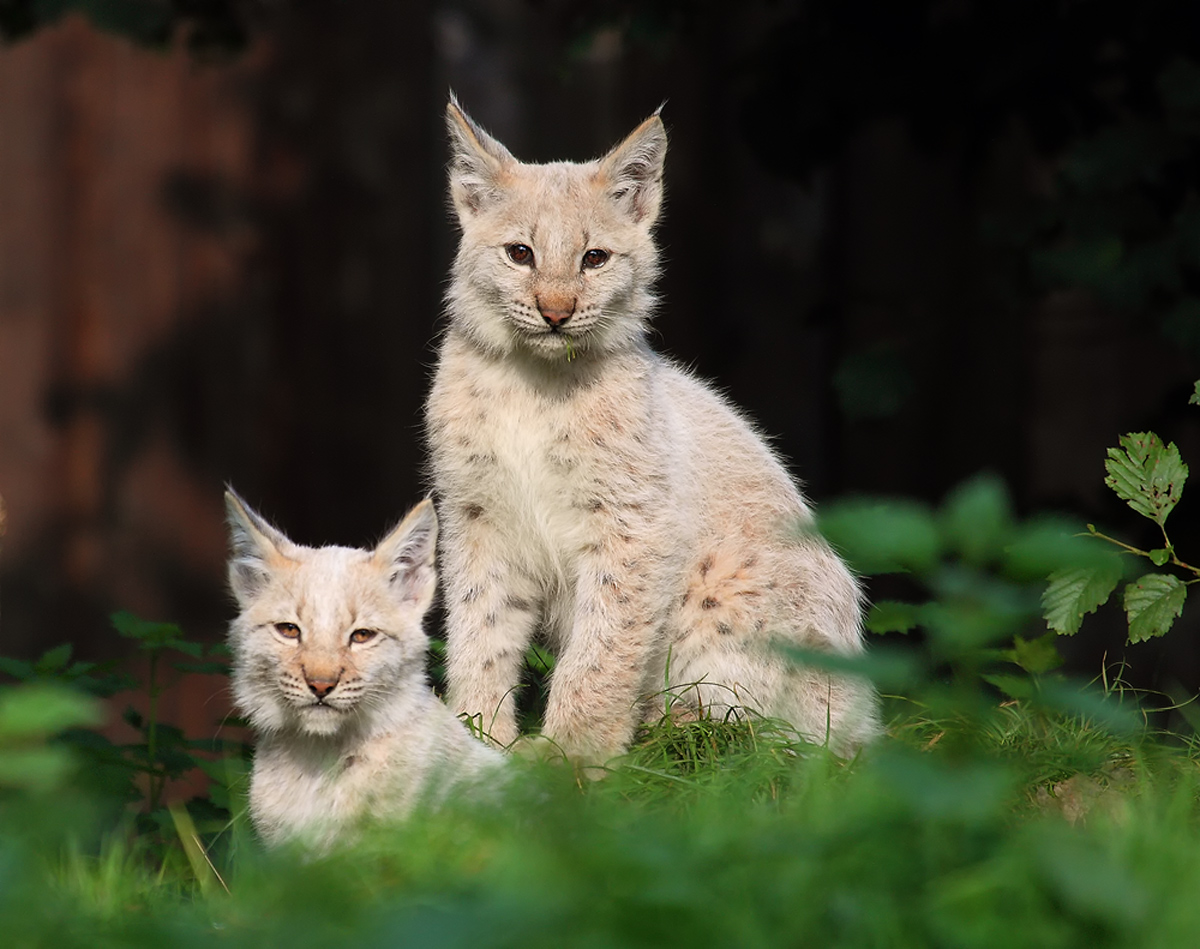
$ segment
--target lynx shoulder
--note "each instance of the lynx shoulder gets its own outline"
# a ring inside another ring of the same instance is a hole
[[[878,732],[875,694],[867,683],[793,664],[777,643],[847,654],[861,652],[860,595],[856,581],[833,552],[809,531],[812,515],[795,483],[754,428],[712,388],[650,350],[645,341],[659,259],[652,232],[661,205],[666,133],[656,113],[601,160],[538,165],[522,163],[451,102],[447,111],[452,150],[450,191],[462,233],[447,296],[448,322],[427,407],[427,435],[441,523],[451,706],[481,716],[494,742],[504,745],[518,737],[513,697],[525,648],[536,634],[558,653],[542,734],[580,762],[602,761],[625,750],[640,720],[662,714],[665,694],[699,714],[761,714],[786,719],[808,738],[846,754]]]
[[[232,541],[229,580],[240,610],[230,629],[234,697],[258,736],[250,793],[250,814],[259,833],[271,844],[294,838],[324,847],[340,841],[360,820],[401,818],[419,803],[435,802],[451,787],[473,780],[501,763],[503,756],[475,739],[430,690],[425,673],[427,641],[421,622],[434,594],[437,521],[430,501],[423,502],[372,551],[339,547],[311,548],[295,544],[230,492],[225,498]]]

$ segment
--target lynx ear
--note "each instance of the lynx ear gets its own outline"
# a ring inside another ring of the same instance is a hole
[[[431,605],[436,585],[435,553],[438,528],[437,517],[431,500],[427,498],[415,507],[404,519],[376,548],[372,559],[388,572],[389,582],[394,592],[405,602],[413,602],[422,613]]]
[[[447,123],[451,144],[450,189],[453,202],[461,220],[473,215],[494,201],[501,194],[505,167],[517,161],[501,143],[489,135],[462,110],[452,94],[447,107]]]
[[[237,601],[243,607],[261,591],[269,580],[271,564],[287,558],[282,551],[292,545],[288,538],[250,508],[236,493],[230,489],[224,494],[231,541],[231,553],[228,565],[228,579]]]
[[[654,224],[661,206],[663,188],[662,181],[667,142],[665,128],[659,116],[661,107],[600,161],[599,180],[607,188],[611,200],[636,223]]]

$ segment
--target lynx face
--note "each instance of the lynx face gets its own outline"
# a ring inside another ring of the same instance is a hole
[[[427,640],[420,623],[431,601],[436,580],[433,565],[437,521],[430,502],[424,501],[373,551],[340,547],[310,548],[295,544],[229,493],[226,502],[233,543],[228,575],[241,611],[231,628],[230,641],[234,657],[234,690],[236,702],[259,731],[291,730],[324,736],[367,723],[374,708],[408,682],[423,682]]]
[[[667,136],[656,113],[605,158],[581,164],[562,162],[540,165],[521,163],[451,103],[447,114],[454,152],[450,190],[463,232],[448,301],[453,320],[479,344],[502,355],[519,349],[552,361],[625,347],[645,334],[642,318],[654,305],[650,289],[657,273],[657,254],[650,234],[661,204],[661,171]]]

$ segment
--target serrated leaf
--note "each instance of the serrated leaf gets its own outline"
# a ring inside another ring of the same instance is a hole
[[[1162,525],[1179,500],[1188,472],[1174,443],[1164,445],[1161,439],[1153,432],[1127,434],[1120,437],[1121,448],[1110,448],[1105,466],[1109,473],[1104,482],[1134,510]]]
[[[1063,660],[1056,646],[1057,633],[1052,632],[1031,640],[1026,640],[1020,636],[1015,636],[1013,649],[1006,653],[1006,657],[1028,672],[1037,675],[1047,672],[1061,665]]]
[[[1195,384],[1193,393],[1189,399],[1189,404],[1195,404],[1200,405],[1200,380],[1197,380]]]
[[[1124,593],[1124,603],[1129,623],[1129,643],[1137,643],[1165,634],[1182,611],[1187,595],[1187,586],[1174,575],[1157,573],[1146,575],[1126,586]]]
[[[907,633],[920,624],[921,605],[897,601],[881,601],[872,605],[865,622],[865,626],[870,632],[881,634],[892,632],[897,633]]]
[[[1166,548],[1154,549],[1148,552],[1149,559],[1157,566],[1164,566],[1169,560],[1172,552]]]
[[[959,553],[967,563],[980,565],[993,561],[1001,555],[1013,529],[1013,517],[1011,499],[1003,480],[994,474],[984,473],[971,478],[954,489],[943,503],[939,518],[942,534],[947,546]]]
[[[1060,634],[1072,635],[1079,630],[1084,615],[1093,612],[1107,601],[1121,578],[1122,566],[1119,556],[1106,553],[1106,559],[1096,566],[1070,569],[1053,573],[1042,597],[1043,615],[1049,627]]]

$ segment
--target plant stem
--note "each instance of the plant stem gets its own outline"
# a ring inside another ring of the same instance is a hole
[[[147,722],[147,749],[149,772],[149,810],[152,814],[158,807],[161,790],[157,777],[157,708],[159,693],[157,685],[157,672],[158,650],[151,650],[149,673],[149,702]]]
[[[1171,563],[1176,566],[1189,571],[1196,575],[1199,580],[1200,578],[1200,568],[1198,568],[1180,560],[1172,550]]]
[[[1092,525],[1088,525],[1088,530],[1086,534],[1079,534],[1075,536],[1089,536],[1104,540],[1119,547],[1132,554],[1150,559],[1149,553],[1096,530]],[[1164,529],[1163,530],[1164,543],[1167,549],[1171,551],[1169,563],[1175,566],[1188,571],[1200,578],[1200,569],[1183,561],[1175,554]]]
[[[1087,534],[1080,533],[1074,536],[1089,536],[1104,540],[1117,546],[1122,548],[1127,552],[1144,557],[1149,557],[1148,552],[1132,546],[1102,533],[1089,524]]]

